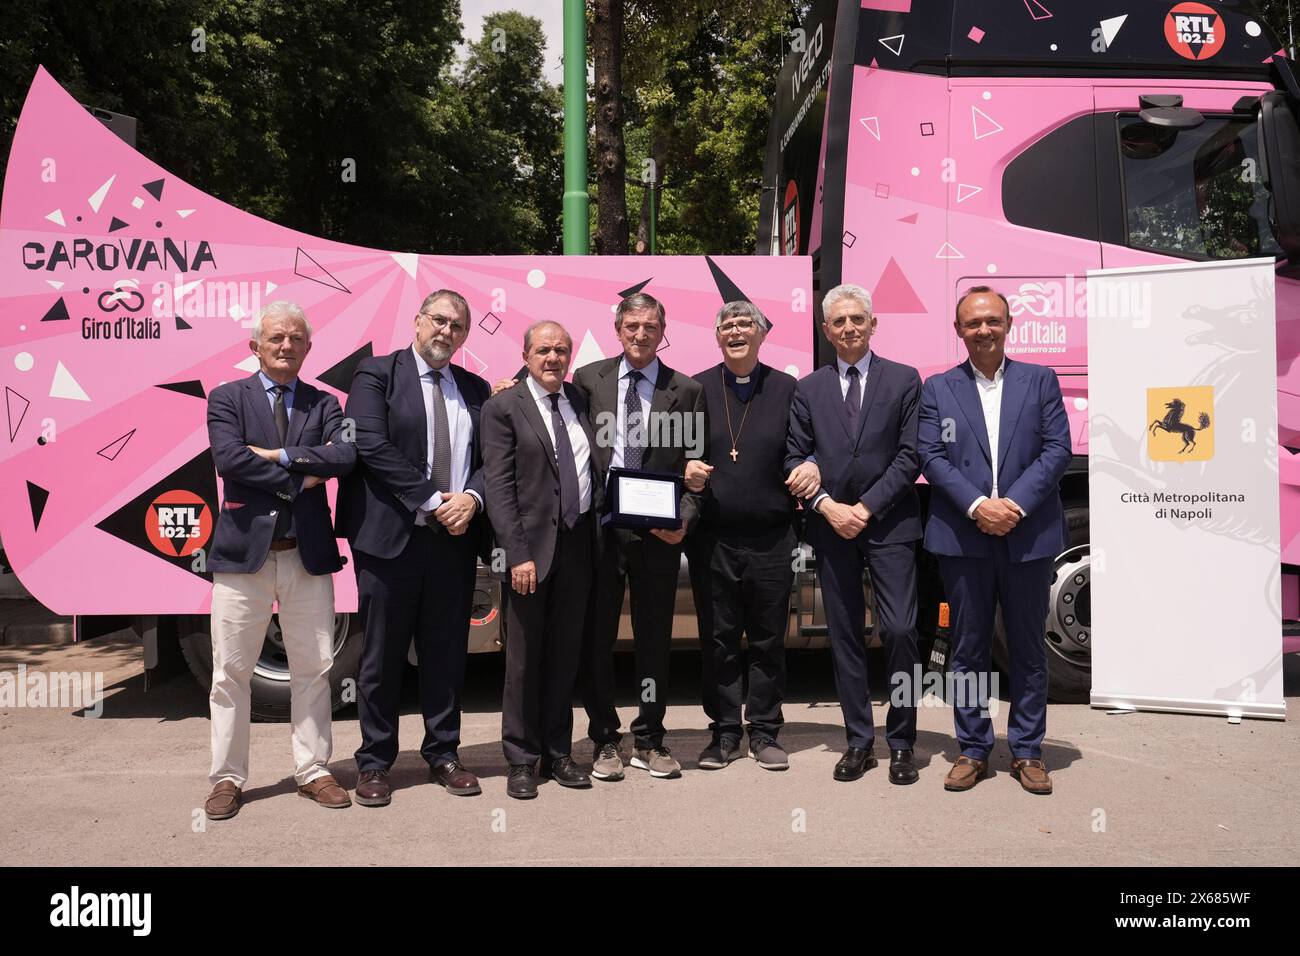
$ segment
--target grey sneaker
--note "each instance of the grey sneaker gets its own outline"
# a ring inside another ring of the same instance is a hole
[[[653,777],[662,778],[673,778],[680,777],[681,771],[680,765],[671,755],[669,749],[661,745],[657,747],[646,749],[636,749],[635,754],[630,761],[631,766],[648,771]]]
[[[744,756],[739,736],[731,734],[725,734],[720,737],[715,737],[707,748],[701,752],[697,765],[702,769],[714,770],[724,768],[731,762]]]
[[[624,776],[623,762],[622,757],[617,746],[611,742],[595,747],[593,753],[593,766],[590,776],[598,780],[610,782],[622,780]]]
[[[774,739],[767,737],[750,737],[750,752],[760,767],[767,770],[780,771],[787,770],[789,765],[787,754]]]

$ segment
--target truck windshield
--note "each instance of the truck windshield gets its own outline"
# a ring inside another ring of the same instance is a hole
[[[1257,125],[1253,117],[1209,115],[1199,128],[1178,130],[1148,125],[1135,116],[1119,117],[1129,246],[1196,259],[1227,259],[1281,255],[1268,221],[1268,191],[1262,182]]]

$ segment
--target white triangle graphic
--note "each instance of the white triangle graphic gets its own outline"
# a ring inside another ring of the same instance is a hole
[[[881,141],[881,137],[878,117],[872,117],[860,118],[860,122],[877,141]]]
[[[46,280],[48,284],[57,290],[60,290],[64,286],[64,282],[59,280]]]
[[[49,397],[83,401],[90,401],[89,397],[61,361],[58,360],[49,393]]]
[[[965,184],[958,184],[957,202],[961,204],[973,196],[983,191],[983,187]]]
[[[416,279],[416,274],[418,262],[418,254],[408,253],[391,253],[392,257],[397,264],[403,268],[412,279]]]
[[[108,193],[116,177],[115,173],[93,194],[88,199],[88,203],[94,212],[98,213],[102,204]]]
[[[896,55],[901,55],[901,52],[906,34],[900,34],[893,36],[880,38],[879,42]]]
[[[237,369],[250,373],[256,372],[260,367],[259,359],[255,354],[250,356],[234,366]]]
[[[265,294],[270,295],[278,286],[274,283],[267,280],[265,287]]]
[[[1103,32],[1103,36],[1106,47],[1109,48],[1128,18],[1127,14],[1115,17],[1100,22],[1100,26]]]
[[[589,329],[587,330],[578,349],[572,364],[572,368],[576,369],[593,362],[606,358]]]
[[[977,140],[990,136],[1002,131],[1004,128],[989,116],[977,107],[972,106],[972,117],[974,134],[974,138]],[[985,121],[986,127],[981,133],[981,118]]]
[[[949,243],[945,242],[935,257],[938,259],[963,259],[966,257]]]
[[[197,210],[191,209],[184,209],[180,210],[177,210],[177,215],[182,218],[186,218],[194,213]]]
[[[44,217],[44,218],[61,226],[66,226],[66,224],[61,209],[56,209]]]
[[[484,361],[469,349],[462,347],[462,353],[465,358],[471,360],[475,364],[472,366],[467,362],[463,362],[464,365],[476,374],[481,375],[488,367]]]

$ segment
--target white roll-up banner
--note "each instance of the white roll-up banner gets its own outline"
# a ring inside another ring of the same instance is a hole
[[[1088,395],[1091,579],[1092,707],[1283,718],[1275,289],[1273,259],[1251,260],[1097,271],[1088,274]]]

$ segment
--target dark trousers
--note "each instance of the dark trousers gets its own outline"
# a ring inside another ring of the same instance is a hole
[[[793,579],[793,554],[798,540],[789,525],[745,535],[727,531],[694,534],[687,548],[701,644],[703,704],[713,735],[742,733],[742,701],[751,739],[758,736],[776,737],[784,721],[781,708],[786,683],[785,640]],[[742,635],[748,640],[748,667],[742,666],[740,651]]]
[[[358,706],[363,745],[354,754],[359,772],[390,769],[397,757],[401,682],[409,646],[414,638],[418,663],[420,699],[425,728],[421,754],[431,767],[456,758],[460,737],[460,697],[464,680],[470,614],[476,573],[475,536],[457,535],[416,526],[404,550],[396,558],[384,559],[353,550],[360,610],[365,630],[358,686]]]
[[[663,722],[667,702],[671,638],[681,547],[668,545],[650,534],[605,527],[597,561],[594,623],[584,647],[581,681],[583,702],[589,719],[588,736],[598,745],[622,741],[616,707],[613,651],[618,632],[626,586],[630,592],[639,714],[630,727],[638,750],[661,746],[665,733]]]
[[[844,719],[848,746],[870,750],[875,737],[868,680],[865,617],[864,570],[870,573],[878,614],[875,624],[885,650],[890,692],[901,679],[913,691],[919,662],[916,625],[916,543],[869,544],[862,535],[850,542],[833,534],[833,540],[821,543],[816,550],[817,568],[830,635],[835,682]],[[916,735],[916,694],[908,692],[901,706],[891,699],[885,734],[891,749],[912,749]]]
[[[991,667],[991,652],[996,610],[1000,602],[1011,663],[1008,724],[1008,742],[1014,758],[1041,759],[1041,744],[1045,735],[1048,683],[1047,656],[1044,633],[1053,563],[1051,558],[1016,563],[1009,560],[1005,538],[996,539],[993,559],[938,556],[940,570],[952,616],[953,651],[952,658],[955,732],[963,754],[976,759],[987,759],[994,745],[994,733],[987,700],[996,696]]]
[[[569,530],[558,531],[552,566],[546,579],[538,583],[534,594],[521,594],[511,589],[508,596],[505,682],[502,709],[502,737],[507,763],[535,765],[540,758],[553,759],[570,754],[572,738],[572,696],[578,673],[588,601],[592,584],[594,538],[593,517],[590,511]]]

